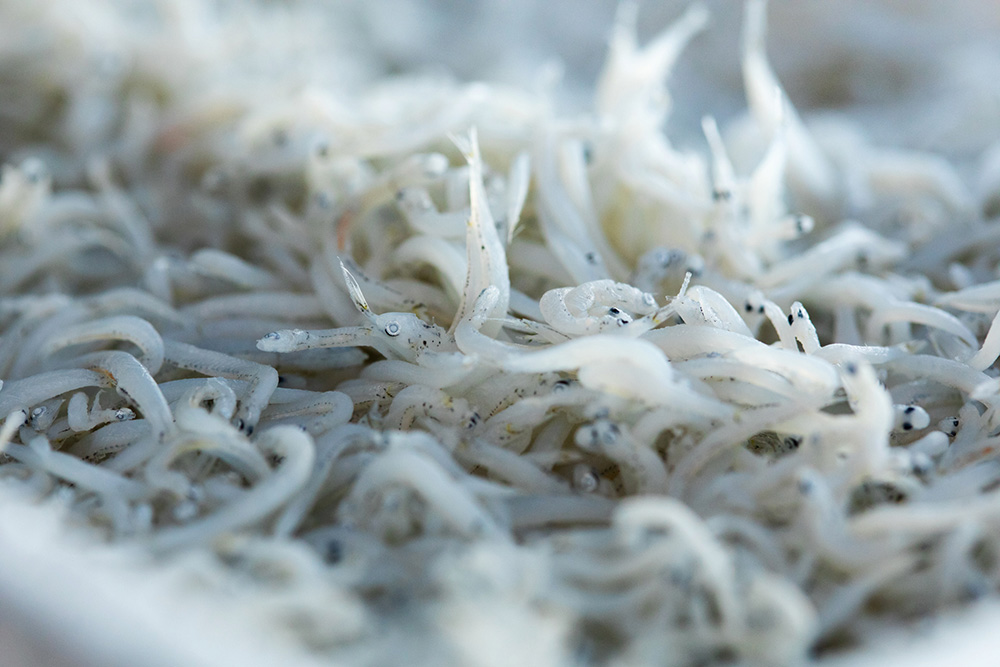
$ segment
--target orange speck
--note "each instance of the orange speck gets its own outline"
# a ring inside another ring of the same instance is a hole
[[[348,209],[340,216],[336,223],[336,235],[338,251],[344,252],[347,248],[347,244],[350,228],[353,221],[354,212],[352,209]]]

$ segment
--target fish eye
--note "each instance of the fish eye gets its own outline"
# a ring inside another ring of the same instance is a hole
[[[392,321],[387,324],[384,329],[385,333],[390,336],[394,337],[399,335],[401,328],[397,321]]]

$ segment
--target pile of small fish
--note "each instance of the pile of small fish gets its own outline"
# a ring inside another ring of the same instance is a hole
[[[857,122],[833,115],[807,123],[787,98],[765,55],[766,3],[746,2],[741,62],[750,114],[723,127],[705,115],[701,151],[678,150],[662,129],[671,109],[666,80],[685,46],[708,26],[709,11],[697,4],[644,46],[636,41],[634,4],[621,6],[590,111],[560,116],[553,92],[418,76],[375,80],[362,58],[333,76],[323,68],[345,54],[323,44],[329,9],[320,4],[161,2],[5,3],[0,56],[4,126],[0,134],[0,477],[40,501],[57,497],[104,539],[139,545],[163,561],[201,552],[260,588],[259,610],[318,657],[373,665],[406,653],[427,664],[790,665],[817,651],[862,645],[880,631],[996,591],[1000,573],[1000,279],[1000,225],[990,220],[1000,188],[1000,159],[984,161],[977,190],[944,156],[871,144]],[[40,43],[13,36],[29,20],[44,27]]]

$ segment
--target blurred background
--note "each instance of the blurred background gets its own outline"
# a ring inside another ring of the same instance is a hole
[[[772,0],[769,7],[769,56],[793,103],[805,113],[830,109],[877,117],[876,130],[884,135],[875,139],[938,150],[975,151],[977,137],[963,135],[963,126],[991,123],[1000,139],[1000,4],[991,0]],[[456,0],[354,0],[351,7],[364,26],[356,47],[376,55],[389,72],[448,71],[463,79],[484,79],[524,85],[540,63],[558,63],[564,69],[565,100],[583,108],[603,62],[609,30],[618,4],[615,0],[513,0],[497,3]],[[742,3],[738,0],[706,0],[713,22],[680,59],[670,88],[674,104],[671,131],[684,135],[697,130],[701,115],[711,110],[721,121],[744,109],[739,60]],[[639,3],[639,39],[645,43],[691,4],[678,0]]]

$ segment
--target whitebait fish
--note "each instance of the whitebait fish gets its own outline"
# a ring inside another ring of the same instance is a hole
[[[179,620],[204,616],[201,596],[221,604],[207,665],[259,653],[228,630],[240,627],[311,664],[542,665],[792,666],[867,646],[973,599],[997,595],[1000,578],[1000,224],[1000,128],[984,95],[997,83],[989,48],[937,59],[938,29],[973,5],[963,0],[943,11],[878,2],[745,4],[741,37],[710,3],[693,3],[644,44],[636,31],[672,9],[622,2],[597,82],[586,86],[574,55],[593,46],[591,3],[508,3],[438,12],[424,3],[356,3],[166,0],[77,3],[0,3],[0,492],[63,517],[76,536],[123,544],[176,603],[142,616],[177,631],[178,645],[190,646]],[[567,69],[534,67],[540,44],[566,58]],[[75,613],[76,590],[53,602],[40,590],[38,605]],[[722,74],[741,65],[745,110]],[[534,6],[500,46],[488,36]],[[144,637],[129,615],[111,615],[120,633]],[[23,537],[3,509],[0,536]],[[805,39],[786,40],[792,15]]]

